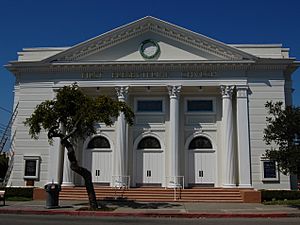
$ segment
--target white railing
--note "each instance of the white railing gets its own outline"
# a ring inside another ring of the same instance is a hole
[[[166,179],[166,188],[177,188],[184,189],[184,176],[167,176]]]
[[[178,200],[177,199],[177,189],[184,189],[184,176],[167,176],[166,179],[166,189],[169,188],[173,188],[174,190],[174,201]],[[180,196],[179,197],[180,199]]]
[[[121,188],[119,189],[123,188],[128,189],[130,186],[130,176],[123,176],[115,175],[113,176],[112,177],[112,186],[116,188]]]
[[[115,189],[114,196],[115,199],[117,199],[117,191],[119,189],[128,189],[130,186],[130,176],[123,176],[115,175],[113,176],[112,177],[112,185]],[[123,194],[120,195],[122,196],[118,196],[122,198],[123,196]]]

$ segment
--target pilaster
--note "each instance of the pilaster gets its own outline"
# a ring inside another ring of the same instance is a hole
[[[243,187],[247,188],[251,187],[251,176],[250,153],[250,147],[249,130],[249,126],[248,103],[248,86],[236,86],[237,98],[237,140],[238,156],[239,178],[239,187]]]

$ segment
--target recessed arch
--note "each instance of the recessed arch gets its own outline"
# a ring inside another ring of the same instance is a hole
[[[163,140],[163,136],[156,133],[146,132],[141,134],[135,139],[133,147],[134,147],[133,155],[134,159],[133,170],[133,181],[136,186],[150,185],[151,186],[162,186],[164,182],[165,173],[164,152],[164,148],[165,146]]]
[[[215,185],[216,177],[216,147],[213,141],[214,140],[210,135],[200,131],[194,133],[188,137],[185,143],[186,154],[185,173],[186,186],[200,186],[204,185],[213,187]]]
[[[113,157],[112,152],[113,154],[114,145],[109,135],[103,132],[102,132],[89,137],[85,140],[84,145],[85,152],[83,152],[83,156],[84,164],[87,169],[91,171],[92,175],[92,182],[105,186],[109,186],[112,181],[112,173]]]

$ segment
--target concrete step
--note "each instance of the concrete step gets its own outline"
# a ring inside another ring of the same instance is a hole
[[[95,187],[97,199],[113,199],[121,197],[128,200],[145,201],[157,202],[162,201],[174,201],[174,189],[156,188],[146,187],[138,188],[122,189],[118,189],[107,187]],[[210,188],[194,188],[192,189],[186,189],[176,190],[176,198],[178,201],[189,202],[243,202],[242,199],[241,194],[239,189]],[[88,199],[85,187],[64,187],[60,193],[60,199],[65,200],[86,200]]]

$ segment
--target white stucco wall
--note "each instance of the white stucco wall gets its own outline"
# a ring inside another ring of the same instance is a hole
[[[279,182],[262,182],[262,169],[261,158],[267,148],[266,144],[263,140],[264,133],[263,132],[266,125],[266,120],[267,112],[264,105],[268,101],[281,101],[285,102],[285,98],[284,89],[285,82],[282,75],[280,71],[266,72],[260,71],[262,72],[257,72],[250,77],[248,81],[250,90],[249,101],[249,109],[250,131],[251,164],[253,187],[260,189],[289,189],[290,187],[289,177],[282,174],[279,175]]]

